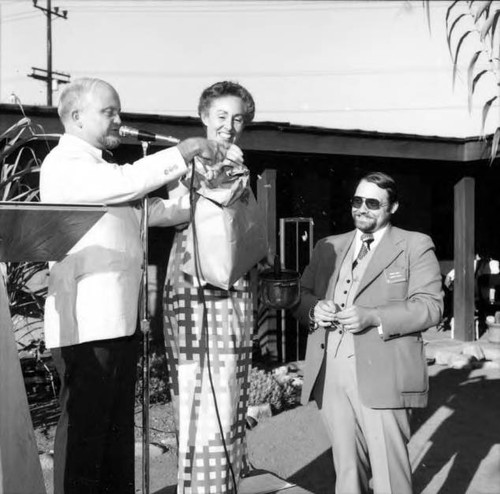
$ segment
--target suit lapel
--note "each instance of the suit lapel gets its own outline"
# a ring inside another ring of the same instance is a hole
[[[338,280],[340,269],[343,263],[355,236],[355,230],[345,236],[342,240],[337,246],[338,250],[338,254],[335,259],[332,259],[331,265],[336,267],[334,268],[332,276],[328,277],[329,281],[325,295],[330,294],[333,298],[333,291],[336,284]]]
[[[387,230],[375,250],[367,266],[362,279],[360,282],[356,297],[377,277],[382,273],[385,268],[391,264],[398,255],[403,251],[403,247],[401,243],[403,239],[397,235],[396,231],[389,225]]]

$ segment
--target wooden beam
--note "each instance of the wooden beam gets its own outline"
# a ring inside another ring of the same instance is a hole
[[[454,338],[463,341],[473,341],[475,337],[474,318],[475,305],[474,294],[474,245],[475,227],[474,223],[475,215],[475,180],[470,177],[464,177],[454,186],[454,265],[455,273],[453,306],[454,322]]]
[[[259,178],[257,182],[257,201],[266,223],[267,238],[269,249],[269,253],[272,257],[276,252],[276,180],[276,170],[266,169]]]

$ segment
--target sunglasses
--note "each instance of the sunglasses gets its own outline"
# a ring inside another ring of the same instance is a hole
[[[377,210],[389,203],[381,203],[378,199],[370,198],[366,198],[359,196],[354,196],[351,200],[352,207],[358,209],[362,207],[364,202],[368,210]]]

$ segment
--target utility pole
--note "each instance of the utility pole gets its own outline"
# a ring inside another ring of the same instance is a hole
[[[52,107],[52,102],[53,82],[62,83],[68,83],[71,75],[64,73],[52,71],[52,15],[67,20],[67,10],[63,10],[59,14],[59,7],[55,7],[52,10],[52,0],[47,0],[47,7],[45,8],[37,5],[38,0],[33,0],[33,6],[43,12],[47,18],[47,69],[43,69],[32,67],[32,74],[27,75],[35,79],[46,81],[47,85],[47,105]]]

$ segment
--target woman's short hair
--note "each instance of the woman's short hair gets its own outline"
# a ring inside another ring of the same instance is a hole
[[[198,107],[198,113],[200,117],[207,113],[213,101],[221,97],[228,96],[235,96],[240,98],[244,104],[245,108],[245,123],[249,123],[253,120],[255,113],[255,105],[253,97],[248,90],[238,83],[230,81],[221,81],[210,86],[203,91],[200,97]]]
[[[71,113],[75,108],[80,108],[83,106],[85,97],[92,92],[95,87],[99,85],[105,85],[113,89],[110,84],[100,79],[84,77],[76,79],[67,85],[64,89],[60,97],[58,107],[58,115],[63,123],[68,120]]]
[[[363,181],[370,182],[375,184],[379,187],[386,190],[388,195],[388,200],[391,205],[399,201],[397,188],[395,180],[387,174],[382,172],[371,172],[361,178],[359,182]]]

